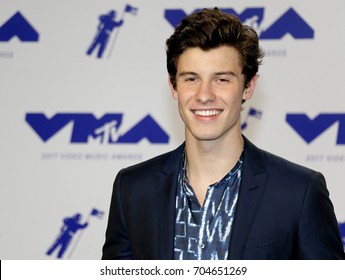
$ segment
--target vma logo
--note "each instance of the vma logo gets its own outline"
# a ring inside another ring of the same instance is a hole
[[[338,130],[336,142],[337,145],[345,145],[345,113],[341,113],[337,114],[336,113],[332,114],[323,113],[318,115],[313,119],[309,118],[306,114],[287,114],[286,118],[286,122],[300,135],[305,142],[309,144],[325,132],[329,128],[338,123]]]
[[[157,123],[150,115],[146,116],[125,133],[121,134],[119,131],[122,121],[123,114],[108,113],[97,119],[92,113],[58,113],[49,119],[44,113],[26,113],[26,121],[42,140],[45,142],[49,140],[61,130],[69,124],[72,124],[72,133],[70,142],[79,144],[82,143],[97,142],[102,144],[106,143],[110,144],[119,143],[133,144],[145,139],[151,143],[168,143],[169,139],[168,135]]]
[[[286,11],[267,27],[262,27],[262,23],[264,18],[264,14],[265,8],[261,7],[256,8],[247,8],[241,13],[237,13],[233,8],[228,8],[220,9],[224,12],[235,15],[245,24],[250,26],[256,30],[261,40],[278,40],[283,38],[286,34],[290,34],[294,39],[310,39],[314,38],[314,29],[292,8],[290,8]],[[166,9],[164,15],[166,20],[175,28],[187,14],[181,9]],[[194,12],[202,10],[197,8]]]
[[[19,12],[17,12],[8,20],[0,27],[0,42],[6,42],[10,41],[13,37],[17,37],[20,41],[25,42],[37,42],[39,39],[39,34],[32,26],[24,16]]]

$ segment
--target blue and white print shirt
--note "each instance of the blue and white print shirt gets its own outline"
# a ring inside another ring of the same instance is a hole
[[[229,248],[231,232],[239,191],[243,161],[241,157],[233,168],[223,179],[216,183],[209,186],[206,195],[203,206],[200,206],[186,175],[186,158],[184,153],[182,159],[182,167],[179,173],[177,194],[176,199],[176,215],[175,228],[174,251],[174,258],[180,260],[222,260],[227,259]]]

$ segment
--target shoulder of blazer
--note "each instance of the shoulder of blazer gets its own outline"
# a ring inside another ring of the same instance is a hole
[[[279,173],[292,173],[296,175],[305,175],[309,176],[316,172],[316,171],[304,166],[298,164],[264,150],[257,147],[247,139],[245,138],[245,149],[244,151],[245,155],[245,159],[244,168],[246,164],[247,164],[254,174],[258,173],[267,172],[268,174]]]
[[[174,150],[157,156],[137,164],[128,167],[123,169],[122,172],[124,174],[134,176],[146,176],[149,174],[157,174],[158,172],[162,172],[168,174],[172,173],[174,171],[178,168],[180,161],[181,156],[184,150],[184,143],[178,147]]]

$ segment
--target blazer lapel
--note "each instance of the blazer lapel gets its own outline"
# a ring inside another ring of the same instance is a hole
[[[175,222],[175,201],[179,168],[181,160],[181,155],[184,149],[184,145],[182,145],[171,153],[165,164],[162,167],[161,171],[157,177],[156,185],[157,195],[157,207],[158,227],[159,255],[160,253],[159,259],[166,259],[164,260],[174,259],[174,244]]]
[[[266,184],[268,178],[263,161],[262,154],[259,149],[245,138],[244,159],[243,170],[239,195],[236,208],[236,212],[233,227],[229,250],[229,259],[241,259],[245,246],[248,235],[258,209]]]

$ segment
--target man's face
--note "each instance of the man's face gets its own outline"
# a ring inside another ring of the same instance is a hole
[[[208,51],[204,51],[199,48],[190,48],[183,52],[179,58],[176,77],[176,89],[170,84],[173,96],[178,102],[179,111],[186,128],[186,139],[191,137],[199,141],[209,141],[227,138],[237,136],[240,132],[240,117],[242,100],[246,100],[250,98],[255,87],[256,77],[252,80],[247,88],[244,87],[244,76],[242,73],[242,67],[238,51],[231,46],[222,46]]]

